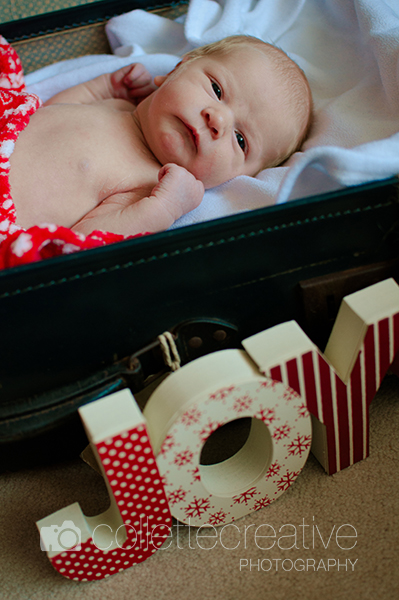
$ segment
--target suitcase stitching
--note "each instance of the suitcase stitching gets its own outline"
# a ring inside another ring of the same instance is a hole
[[[70,277],[57,280],[52,280],[46,283],[41,283],[35,286],[28,286],[27,288],[17,289],[11,292],[5,292],[0,295],[0,299],[7,298],[49,287],[56,285],[60,285],[77,280],[112,272],[121,269],[127,269],[141,264],[145,264],[150,262],[180,255],[185,253],[192,252],[218,245],[239,241],[248,238],[266,234],[271,232],[298,226],[327,219],[332,219],[347,215],[355,214],[387,207],[397,204],[397,200],[384,203],[340,211],[332,212],[300,220],[287,222],[282,224],[232,236],[228,238],[222,238],[216,241],[212,241],[192,247],[188,246],[183,249],[163,253],[157,256],[153,256],[132,261],[122,264],[117,264],[111,267],[74,275]]]

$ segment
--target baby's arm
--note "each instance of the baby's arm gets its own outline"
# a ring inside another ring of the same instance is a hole
[[[140,63],[136,63],[123,67],[112,73],[106,73],[86,82],[77,85],[67,89],[55,95],[44,103],[45,106],[57,103],[92,104],[102,100],[115,99],[124,99],[136,105],[143,99],[156,89],[150,74],[144,66]]]
[[[87,235],[93,231],[100,230],[126,235],[148,232],[153,233],[164,230],[171,226],[176,219],[195,208],[200,204],[204,194],[204,185],[184,168],[172,163],[163,166],[158,173],[158,183],[148,196],[141,197],[137,190],[109,196],[71,228],[75,231]]]

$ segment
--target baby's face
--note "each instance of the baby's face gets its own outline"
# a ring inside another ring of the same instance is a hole
[[[159,78],[160,87],[138,106],[137,112],[145,139],[152,152],[161,164],[172,162],[184,167],[204,183],[206,188],[213,187],[239,175],[254,175],[267,164],[272,164],[276,157],[291,142],[294,125],[283,109],[281,99],[281,80],[268,56],[258,49],[250,47],[236,49],[224,56],[212,55],[181,63],[176,70],[164,78]]]

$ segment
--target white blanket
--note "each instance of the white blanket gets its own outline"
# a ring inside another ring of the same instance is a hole
[[[62,89],[131,62],[142,61],[153,75],[164,74],[173,68],[182,54],[191,48],[237,33],[247,33],[276,44],[288,53],[306,73],[313,92],[315,108],[315,122],[310,136],[302,148],[282,166],[262,171],[256,178],[241,176],[207,192],[200,206],[180,219],[174,226],[180,226],[354,185],[395,176],[399,170],[399,0],[191,0],[186,18],[176,22],[139,10],[111,19],[107,26],[107,32],[114,55],[84,57],[52,65],[27,76],[28,89],[45,99]]]

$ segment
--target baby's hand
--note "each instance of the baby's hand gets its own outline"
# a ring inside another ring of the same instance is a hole
[[[157,88],[153,82],[151,75],[141,63],[133,63],[135,64],[123,67],[111,74],[111,78],[110,79],[113,90],[113,96],[116,98],[121,98],[129,101],[137,105],[142,100],[153,92]]]
[[[204,196],[204,186],[202,182],[198,180],[188,171],[185,168],[172,163],[168,163],[159,170],[158,176],[159,182],[153,189],[151,195],[161,202],[163,207],[171,217],[173,222],[184,214],[199,206]]]
[[[159,181],[152,190],[150,195],[144,197],[137,190],[111,195],[105,199],[73,226],[73,230],[87,235],[97,229],[127,235],[133,235],[138,233],[163,231],[172,225],[176,219],[197,207],[201,202],[204,192],[204,185],[184,168],[169,162],[158,171]]]

